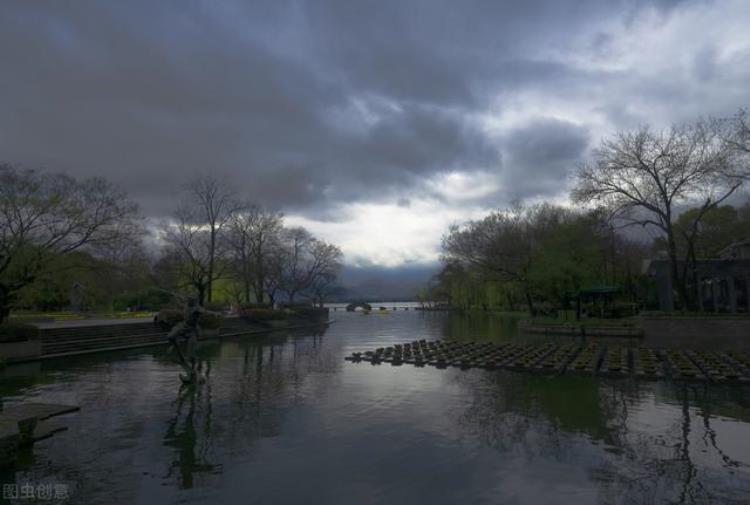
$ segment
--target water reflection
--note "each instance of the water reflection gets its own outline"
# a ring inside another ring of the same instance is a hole
[[[166,423],[163,445],[174,450],[164,478],[168,480],[176,480],[178,488],[187,489],[213,484],[209,476],[221,474],[225,465],[220,460],[246,455],[250,452],[255,441],[260,438],[280,436],[284,401],[308,372],[308,359],[315,356],[320,348],[326,328],[322,327],[307,333],[294,332],[273,334],[252,345],[237,338],[218,346],[214,341],[200,348],[200,357],[206,372],[206,382],[204,386],[181,385],[172,406],[175,413]],[[214,388],[218,388],[218,420],[214,405]],[[216,452],[215,445],[223,449]],[[216,374],[212,370],[217,365]]]
[[[164,445],[173,448],[175,452],[175,459],[170,464],[166,475],[166,479],[172,479],[177,473],[179,489],[189,489],[193,487],[195,474],[206,473],[220,473],[222,468],[222,464],[214,464],[210,462],[214,456],[211,452],[211,422],[212,418],[210,381],[206,383],[206,387],[181,386],[177,398],[174,403],[175,411],[174,417],[169,420],[164,438]]]
[[[473,398],[461,419],[462,427],[474,432],[483,443],[504,454],[523,454],[525,466],[551,459],[587,469],[591,478],[599,487],[598,499],[602,503],[746,503],[750,492],[750,444],[747,439],[750,410],[746,388],[717,388],[703,384],[642,383],[627,380],[598,380],[580,377],[539,377],[500,372],[496,374],[456,375],[456,379]],[[732,437],[734,429],[745,434],[741,437]]]
[[[6,404],[26,400],[80,403],[82,411],[68,419],[69,431],[36,446],[32,460],[14,472],[1,475],[4,481],[26,482],[55,478],[71,483],[75,503],[395,503],[446,502],[495,503],[742,503],[750,493],[750,390],[746,387],[598,379],[580,376],[549,377],[514,372],[381,366],[347,363],[342,358],[353,351],[421,338],[490,339],[524,338],[513,331],[513,322],[410,312],[383,316],[338,313],[331,329],[299,331],[205,343],[199,350],[209,378],[203,387],[180,387],[178,367],[161,351],[130,351],[5,370],[0,383],[0,395]]]

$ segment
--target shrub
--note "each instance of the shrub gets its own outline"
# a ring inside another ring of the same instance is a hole
[[[272,305],[265,303],[242,303],[238,310],[253,309],[272,309]]]
[[[329,312],[328,308],[313,307],[308,305],[309,306],[295,306],[291,308],[294,316],[305,319],[327,319]]]
[[[22,342],[38,338],[39,332],[38,328],[36,326],[14,322],[8,322],[0,325],[0,343]]]
[[[202,329],[213,330],[219,329],[222,325],[223,317],[221,314],[213,313],[204,313],[200,319],[199,325]]]
[[[160,326],[166,330],[170,329],[177,324],[184,321],[184,311],[176,309],[162,309],[158,315],[158,319]],[[212,312],[208,312],[201,315],[199,323],[200,328],[205,329],[219,329],[223,320],[223,316]]]
[[[620,317],[630,317],[636,315],[638,312],[638,306],[636,303],[622,302],[615,302],[612,307],[611,312],[611,317],[619,318]]]
[[[240,311],[240,316],[251,322],[277,320],[282,320],[287,319],[288,313],[283,310],[276,310],[268,308],[243,308]]]
[[[203,308],[209,311],[221,313],[226,312],[229,308],[229,304],[225,302],[204,302]]]

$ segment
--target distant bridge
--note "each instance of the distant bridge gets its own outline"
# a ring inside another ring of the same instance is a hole
[[[368,311],[372,310],[372,306],[370,304],[363,302],[352,302],[346,306],[346,311],[350,312],[354,311],[358,308],[362,308],[364,310],[368,310]]]
[[[350,303],[344,307],[333,307],[333,312],[342,308],[349,312],[357,311],[355,310],[360,309],[366,311],[370,311],[374,310],[373,306],[366,302],[357,301]],[[387,302],[377,308],[381,311],[388,310],[394,311],[401,310],[407,311],[412,310],[420,310],[420,307],[400,306],[395,306],[397,305],[390,306]]]

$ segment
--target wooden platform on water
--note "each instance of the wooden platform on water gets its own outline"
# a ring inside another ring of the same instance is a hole
[[[427,365],[439,368],[458,367],[462,369],[513,370],[555,375],[574,374],[608,377],[631,377],[645,379],[657,379],[670,378],[674,380],[699,381],[733,384],[750,384],[750,353],[738,350],[714,351],[659,349],[635,347],[609,346],[603,343],[571,344],[546,343],[540,344],[435,341],[420,340],[353,354],[344,359],[354,362],[368,362],[374,365],[386,363],[396,366],[407,364],[422,367]]]

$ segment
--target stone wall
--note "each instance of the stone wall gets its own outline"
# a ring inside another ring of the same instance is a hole
[[[16,361],[20,361],[38,358],[41,354],[41,341],[38,339],[33,339],[28,341],[4,343],[0,343],[0,361],[11,363]]]
[[[519,324],[519,329],[524,332],[549,335],[582,336],[589,336],[593,337],[597,336],[618,337],[642,337],[642,330],[637,327],[611,326],[586,326],[582,329],[582,325],[573,323],[567,324],[553,324],[531,323],[527,321],[521,321]]]
[[[709,348],[750,348],[750,317],[718,317],[642,317],[639,325],[643,328],[646,345],[660,346],[664,345],[687,346],[695,346]]]

